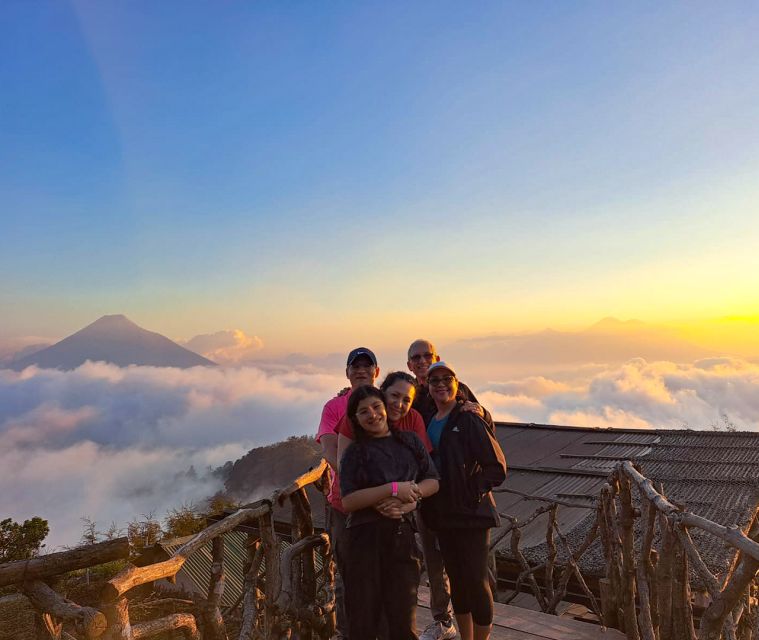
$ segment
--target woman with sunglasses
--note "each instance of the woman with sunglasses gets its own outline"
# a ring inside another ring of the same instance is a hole
[[[411,515],[418,501],[435,493],[438,489],[437,473],[428,453],[420,439],[413,433],[391,430],[388,424],[385,397],[381,391],[371,386],[363,386],[353,391],[348,402],[347,415],[353,428],[356,441],[347,448],[340,464],[340,482],[343,509],[348,513],[344,543],[344,574],[346,607],[348,611],[349,637],[356,640],[374,640],[378,635],[383,614],[388,621],[389,640],[417,640],[415,615],[420,568]],[[380,513],[373,506],[387,497],[397,498],[399,503],[390,513]]]
[[[440,475],[440,491],[422,504],[422,515],[427,525],[436,531],[446,570],[450,579],[452,603],[462,640],[486,640],[490,635],[493,612],[493,599],[488,577],[489,529],[501,524],[490,489],[502,484],[506,475],[506,463],[502,450],[486,424],[476,413],[463,411],[457,396],[458,380],[453,367],[439,360],[429,367],[427,380],[437,411],[427,423],[427,432],[433,447],[432,457]]]

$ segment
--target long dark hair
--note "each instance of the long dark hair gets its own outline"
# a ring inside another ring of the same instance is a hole
[[[360,478],[365,478],[368,459],[364,443],[371,439],[357,419],[357,412],[359,403],[368,398],[379,398],[387,411],[386,401],[382,390],[369,385],[363,385],[352,391],[347,407],[346,414],[353,427],[354,433],[354,443],[349,446],[358,446],[362,463],[359,467]],[[414,447],[388,422],[388,426],[391,436],[398,442],[410,450],[419,464],[421,462]],[[383,383],[383,389],[391,386],[398,380],[408,377],[413,384],[413,378],[403,372],[394,372],[400,375],[388,383],[388,379],[394,374],[389,374]]]
[[[387,410],[385,397],[381,390],[369,385],[364,385],[359,387],[352,392],[348,402],[346,413],[353,427],[356,442],[360,442],[369,439],[370,437],[359,423],[357,416],[358,405],[362,401],[368,398],[377,398],[382,402],[383,406]]]

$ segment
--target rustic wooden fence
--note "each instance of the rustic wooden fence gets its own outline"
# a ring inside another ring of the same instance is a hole
[[[595,506],[531,495],[506,488],[496,490],[547,503],[521,522],[507,513],[500,514],[508,521],[505,527],[495,532],[491,544],[491,550],[510,534],[510,553],[521,568],[513,592],[500,602],[510,602],[526,584],[544,613],[556,613],[556,607],[567,595],[569,581],[573,578],[582,590],[601,624],[623,630],[630,640],[759,640],[759,547],[756,508],[745,532],[737,527],[727,527],[692,513],[670,502],[665,496],[661,486],[656,487],[633,463],[626,461],[617,465],[597,497]],[[724,542],[734,559],[726,575],[716,576],[709,570],[689,532],[694,527]],[[573,549],[558,525],[557,510],[562,507],[595,509],[595,519],[585,539]],[[520,547],[521,530],[544,513],[547,517],[546,540],[547,560],[531,566]],[[607,571],[605,579],[599,580],[601,606],[580,570],[580,560],[599,538],[602,545]],[[696,576],[707,592],[707,602],[699,617],[694,615],[692,585]]]
[[[558,605],[567,597],[570,581],[573,580],[598,618],[602,620],[602,612],[595,596],[580,569],[579,561],[599,536],[598,520],[594,522],[585,538],[577,548],[572,549],[566,535],[559,527],[557,513],[560,507],[587,509],[596,511],[596,507],[585,504],[533,495],[503,487],[494,492],[518,495],[527,500],[547,503],[538,508],[528,517],[520,520],[508,513],[499,514],[508,522],[503,528],[495,531],[491,539],[491,566],[495,566],[494,550],[498,544],[509,535],[509,551],[521,569],[511,593],[498,599],[501,603],[508,604],[516,598],[526,585],[543,612],[556,615]],[[530,565],[521,548],[521,530],[547,513],[546,542],[547,558],[543,563]],[[491,567],[491,582],[497,586],[497,573]],[[560,557],[557,539],[564,553]]]
[[[47,585],[45,580],[63,573],[129,557],[129,543],[125,538],[28,560],[0,565],[0,586],[16,585],[42,615],[50,636],[60,640],[74,638],[62,628],[64,622],[70,623],[77,635],[88,640],[137,640],[180,629],[186,638],[200,639],[199,626],[206,640],[228,640],[220,606],[224,585],[224,534],[242,525],[255,526],[257,534],[249,533],[247,568],[244,583],[240,640],[276,639],[290,637],[291,633],[304,640],[327,639],[333,635],[335,626],[334,572],[330,542],[326,533],[315,534],[305,487],[313,483],[323,489],[327,482],[327,464],[323,461],[319,466],[298,478],[289,486],[274,493],[270,499],[260,501],[233,513],[204,529],[176,551],[168,560],[141,567],[129,565],[105,584],[98,608],[83,607],[66,599]],[[213,561],[207,595],[196,613],[175,613],[144,622],[131,624],[127,593],[136,587],[164,578],[173,579],[187,559],[210,541]],[[274,527],[273,508],[289,500],[292,510],[292,544],[283,551]],[[322,556],[321,568],[318,572],[314,552],[318,549]]]
[[[759,551],[756,510],[749,520],[748,531],[724,526],[692,513],[672,503],[664,496],[662,486],[655,487],[630,461],[618,465],[601,492],[599,507],[599,530],[602,536],[607,563],[610,592],[605,612],[610,624],[617,623],[631,640],[719,640],[759,640],[759,615],[757,610]],[[735,552],[731,569],[723,576],[716,576],[709,570],[689,532],[695,527],[721,540]],[[694,620],[691,592],[692,575],[696,574],[708,593],[710,602],[704,609],[697,630]]]
[[[749,531],[717,524],[671,503],[658,488],[629,461],[618,464],[592,505],[524,494],[506,487],[499,490],[546,503],[523,521],[504,513],[506,525],[492,535],[492,548],[510,535],[510,553],[521,568],[513,593],[500,600],[509,602],[526,586],[546,613],[555,613],[572,580],[582,590],[602,625],[622,629],[630,640],[759,640],[758,572],[759,546],[755,513]],[[51,589],[45,581],[63,573],[129,557],[129,546],[126,538],[0,566],[0,586],[16,585],[42,615],[50,637],[62,640],[74,638],[62,628],[65,621],[81,639],[136,640],[179,629],[188,638],[213,640],[229,639],[220,607],[224,584],[224,534],[242,526],[250,530],[243,592],[240,640],[279,639],[294,636],[307,640],[331,638],[335,627],[334,568],[328,534],[315,534],[306,487],[313,483],[324,491],[328,476],[325,462],[266,499],[239,510],[210,525],[181,547],[167,560],[142,567],[129,565],[105,584],[98,608],[78,606]],[[133,588],[164,578],[173,578],[189,557],[211,541],[213,563],[206,597],[194,613],[175,613],[132,625],[127,594]],[[695,527],[723,541],[734,553],[734,562],[725,575],[711,574],[688,530]],[[584,540],[573,548],[558,523],[559,508],[592,508],[595,519]],[[547,520],[545,561],[531,566],[520,547],[521,530],[544,514]],[[600,604],[580,569],[582,557],[600,540],[605,558],[606,578],[600,581]],[[273,508],[288,501],[292,509],[291,545],[283,551],[273,522]],[[709,595],[699,619],[694,614],[691,586],[695,575]],[[317,549],[322,555],[321,569],[314,559]],[[495,567],[492,582],[497,584]]]

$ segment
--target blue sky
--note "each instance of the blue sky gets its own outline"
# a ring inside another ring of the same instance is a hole
[[[239,326],[282,348],[338,347],[348,340],[388,343],[425,333],[450,338],[554,325],[582,325],[606,315],[682,321],[710,316],[757,314],[759,122],[759,11],[754,3],[445,3],[35,2],[8,0],[0,6],[0,329],[4,334],[60,337],[107,313],[124,313],[142,325],[177,338]]]

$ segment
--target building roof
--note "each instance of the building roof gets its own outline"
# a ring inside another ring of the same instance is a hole
[[[221,606],[229,607],[237,603],[242,595],[247,557],[248,534],[259,534],[255,522],[241,525],[224,534],[224,572],[225,580]],[[187,591],[205,596],[210,581],[212,561],[212,544],[210,540],[199,550],[188,557],[177,575],[177,582]],[[275,505],[273,511],[275,523],[278,532],[281,555],[291,544],[289,526],[292,510],[288,500],[283,506]],[[323,530],[325,521],[325,500],[323,494],[310,484],[306,489],[312,510],[312,518],[316,532]],[[195,536],[191,535],[183,537],[160,541],[157,545],[169,556],[173,555],[180,547]],[[209,522],[214,522],[234,513],[235,509],[230,509],[221,514],[209,517]],[[322,556],[318,551],[315,555],[316,570],[320,571],[322,567]],[[263,558],[259,575],[265,575],[265,560]]]
[[[247,534],[237,531],[230,531],[224,535],[224,589],[221,602],[222,607],[233,606],[242,593],[244,577],[244,566],[246,559]],[[186,585],[186,590],[206,596],[211,575],[212,557],[212,543],[209,541],[199,550],[188,557],[185,561],[177,576],[178,581]],[[182,545],[192,539],[194,535],[162,541],[157,544],[171,557]]]
[[[699,515],[724,525],[748,526],[754,517],[759,499],[759,433],[747,432],[591,428],[521,423],[496,423],[496,434],[505,454],[510,471],[503,486],[528,494],[586,504],[591,507],[607,477],[620,461],[631,460],[640,465],[643,474],[655,481],[660,481],[669,500]],[[560,507],[558,511],[559,527],[573,546],[581,543],[592,524],[595,513],[590,509]],[[733,555],[722,541],[694,529],[692,535],[710,569],[716,574],[724,573]],[[547,516],[541,516],[522,530],[521,547],[530,561],[543,562],[546,553],[545,538]],[[512,494],[495,494],[499,511],[523,520],[533,513],[542,503]],[[582,568],[588,575],[602,576],[606,568],[599,544],[583,557]],[[509,535],[497,547],[498,552],[508,556]]]

